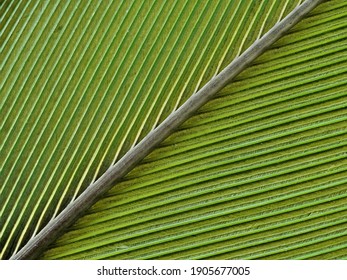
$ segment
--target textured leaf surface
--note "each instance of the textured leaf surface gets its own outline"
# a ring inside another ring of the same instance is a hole
[[[119,259],[180,258],[346,258],[347,238],[347,147],[346,102],[347,6],[344,1],[334,0],[321,5],[228,87],[189,120],[84,216],[45,254],[44,258],[115,258]],[[3,19],[1,37],[1,152],[2,164],[0,207],[2,258],[7,258],[16,251],[34,234],[131,147],[222,68],[299,3],[294,1],[122,1],[62,1],[37,1],[11,2],[2,3]]]

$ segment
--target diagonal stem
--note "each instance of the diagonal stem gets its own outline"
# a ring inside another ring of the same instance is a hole
[[[241,55],[232,61],[227,67],[211,80],[195,94],[190,97],[183,105],[165,119],[157,128],[152,131],[140,142],[133,148],[126,153],[117,163],[112,166],[96,181],[92,184],[74,201],[67,206],[56,218],[52,220],[16,254],[10,259],[32,259],[36,258],[43,252],[45,248],[59,237],[64,231],[68,227],[75,221],[118,181],[128,173],[160,143],[170,135],[185,121],[190,117],[202,106],[210,100],[235,77],[242,71],[276,41],[280,38],[292,27],[310,12],[314,8],[325,0],[307,0],[296,8],[281,21],[274,26],[260,39],[256,41]]]

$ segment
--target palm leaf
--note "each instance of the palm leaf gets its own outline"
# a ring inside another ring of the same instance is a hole
[[[97,203],[44,254],[43,258],[114,258],[119,259],[138,258],[347,258],[346,217],[346,77],[346,18],[347,6],[344,1],[334,0],[321,5],[279,41],[231,84],[183,125]],[[4,22],[1,35],[2,49],[1,109],[2,147],[1,227],[0,242],[2,258],[9,258],[83,190],[190,96],[299,3],[294,1],[168,1],[126,1],[122,2],[100,1],[32,2],[21,3],[8,1],[1,5]]]

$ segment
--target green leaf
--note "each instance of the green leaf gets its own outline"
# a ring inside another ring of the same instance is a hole
[[[184,124],[98,202],[42,256],[47,259],[182,259],[347,258],[347,167],[346,54],[347,4],[340,0],[333,0],[322,4],[279,41],[217,96]],[[1,26],[1,146],[0,245],[2,258],[9,258],[92,182],[196,91],[296,6],[298,1],[46,1],[6,2],[0,8],[3,19]]]

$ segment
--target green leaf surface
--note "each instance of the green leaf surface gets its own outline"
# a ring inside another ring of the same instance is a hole
[[[322,4],[296,26],[184,124],[98,202],[44,253],[46,259],[347,259],[347,58],[347,4],[342,0],[332,0]],[[0,242],[1,259],[9,258],[90,184],[181,104],[297,5],[299,1],[135,1],[4,1],[0,6],[1,24],[0,44],[1,142]]]

